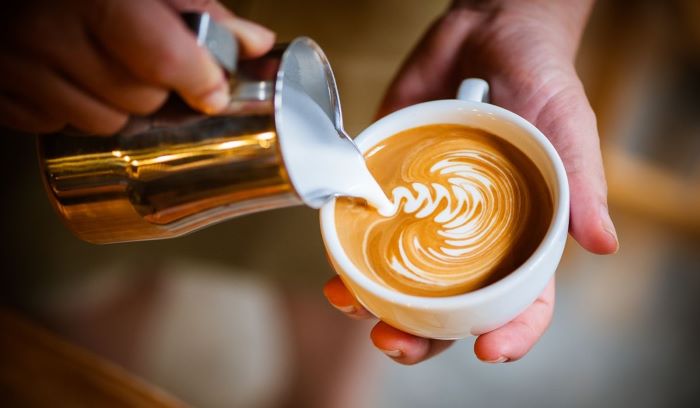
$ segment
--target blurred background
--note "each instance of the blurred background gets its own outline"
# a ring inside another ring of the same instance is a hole
[[[598,118],[609,184],[611,209],[622,247],[616,256],[592,256],[570,240],[558,272],[556,312],[549,331],[527,357],[513,364],[489,365],[479,362],[472,353],[473,338],[461,341],[438,357],[414,367],[398,366],[370,346],[369,323],[348,320],[326,303],[320,288],[333,273],[325,258],[315,211],[296,207],[236,219],[180,239],[99,247],[81,242],[70,234],[48,204],[38,172],[33,138],[4,131],[0,160],[5,179],[2,200],[1,290],[3,304],[36,326],[46,328],[63,340],[57,340],[7,316],[0,319],[0,365],[12,359],[8,327],[24,334],[17,343],[26,345],[35,334],[48,349],[74,356],[86,378],[118,378],[120,387],[102,384],[111,396],[127,395],[123,384],[134,386],[139,397],[203,407],[492,407],[689,406],[699,402],[700,318],[700,162],[700,1],[600,1],[593,13],[579,57],[579,69]],[[338,2],[316,0],[246,0],[228,2],[236,13],[271,27],[282,41],[306,34],[321,44],[335,70],[349,134],[356,134],[370,124],[383,92],[399,65],[425,29],[446,8],[448,1],[399,0]],[[62,391],[37,378],[36,393]],[[23,381],[0,369],[3,384]],[[0,395],[13,396],[1,385]]]

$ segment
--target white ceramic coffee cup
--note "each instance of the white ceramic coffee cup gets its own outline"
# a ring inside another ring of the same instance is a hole
[[[509,322],[535,301],[553,275],[560,261],[567,237],[569,216],[569,187],[563,163],[548,139],[534,126],[516,114],[485,102],[488,96],[488,84],[480,79],[467,79],[462,83],[458,92],[458,99],[431,101],[404,108],[381,119],[362,132],[354,141],[363,153],[384,139],[407,129],[430,124],[459,124],[482,129],[504,138],[525,153],[536,165],[544,177],[554,202],[553,220],[543,240],[528,260],[513,272],[500,280],[480,289],[459,295],[440,297],[425,297],[406,294],[388,288],[371,279],[350,260],[340,243],[335,224],[335,198],[322,207],[320,215],[323,239],[331,262],[347,287],[364,307],[383,321],[403,331],[424,337],[440,339],[457,339],[488,332]]]

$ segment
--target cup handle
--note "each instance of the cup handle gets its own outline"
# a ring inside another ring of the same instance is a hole
[[[462,81],[457,92],[457,99],[461,100],[479,102],[489,102],[489,85],[485,80],[476,78],[470,78]]]

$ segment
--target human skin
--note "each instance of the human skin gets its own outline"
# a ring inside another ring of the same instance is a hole
[[[25,0],[4,5],[0,22],[0,50],[2,57],[0,68],[0,125],[32,133],[49,133],[70,126],[89,134],[109,134],[118,131],[132,114],[146,115],[155,111],[163,104],[169,92],[174,89],[192,107],[207,113],[216,113],[225,107],[229,101],[227,81],[222,70],[207,51],[197,45],[195,37],[188,30],[177,14],[184,11],[207,11],[216,20],[235,34],[241,46],[243,57],[256,57],[268,51],[274,43],[275,34],[263,27],[235,16],[216,1],[198,0],[72,0],[64,1],[42,0]]]
[[[616,252],[619,246],[615,229],[608,212],[606,187],[595,117],[574,67],[574,61],[581,35],[594,0],[564,1],[532,0],[494,0],[490,1],[456,1],[430,28],[405,62],[387,92],[380,109],[380,116],[409,105],[429,100],[452,98],[463,78],[476,77],[487,79],[491,87],[491,102],[518,114],[534,124],[549,138],[564,162],[570,186],[570,234],[583,247],[592,253],[607,254]],[[539,339],[551,321],[555,300],[555,286],[553,278],[538,299],[518,317],[502,327],[477,337],[474,347],[475,355],[483,361],[497,363],[517,360],[523,357]],[[422,338],[398,330],[380,321],[371,332],[371,339],[375,346],[397,362],[404,364],[415,364],[433,356],[447,348],[453,342]],[[350,317],[358,319],[372,318],[336,276],[325,285],[324,294],[332,305]]]

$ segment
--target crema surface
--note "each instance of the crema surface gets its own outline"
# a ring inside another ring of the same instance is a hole
[[[408,130],[389,137],[366,153],[368,168],[393,202],[394,210],[381,214],[359,200],[340,198],[335,206],[336,225],[341,243],[353,262],[371,278],[388,287],[405,293],[426,296],[447,296],[471,291],[495,281],[517,268],[532,254],[543,238],[550,223],[553,211],[552,199],[543,177],[533,162],[514,146],[499,137],[480,130],[458,125],[429,125]]]

